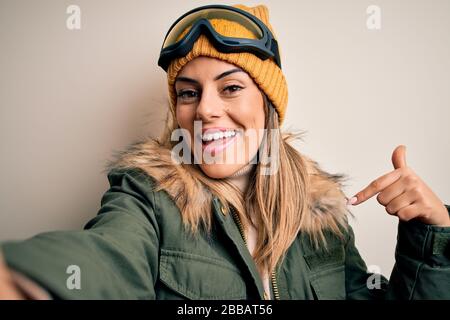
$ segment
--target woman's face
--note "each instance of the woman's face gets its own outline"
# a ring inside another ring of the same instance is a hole
[[[200,167],[205,174],[212,178],[223,178],[228,177],[247,164],[256,154],[262,139],[265,120],[264,102],[262,94],[252,79],[246,72],[232,64],[217,59],[206,57],[198,57],[185,65],[179,73],[175,82],[175,88],[177,96],[176,111],[176,118],[180,128],[188,130],[190,137],[190,149],[195,155]]]

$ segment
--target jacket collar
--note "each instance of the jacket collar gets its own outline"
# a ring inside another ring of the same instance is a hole
[[[136,167],[140,168],[154,179],[159,184],[165,184],[164,190],[174,199],[176,199],[177,206],[180,207],[181,200],[189,199],[187,206],[198,206],[205,203],[205,199],[211,201],[212,197],[199,181],[185,170],[183,166],[175,163],[172,159],[170,147],[164,145],[153,138],[146,138],[146,139],[132,143],[123,150],[116,152],[112,160],[108,161],[104,171],[108,171],[114,168],[127,167]],[[309,171],[310,182],[309,197],[310,201],[309,206],[309,214],[313,215],[319,224],[325,229],[329,226],[334,223],[340,224],[338,220],[346,217],[349,213],[346,203],[347,198],[342,190],[343,182],[348,178],[343,174],[331,174],[321,169],[317,162],[302,154],[301,155]]]

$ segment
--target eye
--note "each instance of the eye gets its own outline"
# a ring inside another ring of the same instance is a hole
[[[183,90],[178,93],[177,92],[177,97],[184,99],[190,99],[198,97],[198,93],[196,91],[192,90]]]
[[[243,89],[243,87],[236,85],[229,85],[231,86],[227,86],[224,90],[225,91],[229,91],[227,92],[233,93],[239,91]]]

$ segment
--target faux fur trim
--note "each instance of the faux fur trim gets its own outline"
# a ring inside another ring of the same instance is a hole
[[[163,189],[170,195],[182,212],[182,208],[192,212],[206,206],[210,208],[211,193],[181,165],[177,165],[172,161],[170,149],[153,138],[147,138],[131,144],[123,150],[115,153],[113,160],[109,161],[105,168],[105,173],[116,168],[135,167],[140,168],[155,180],[159,189]],[[343,182],[348,178],[343,174],[330,174],[321,169],[318,163],[304,155],[300,154],[306,164],[310,179],[309,201],[308,205],[311,225],[307,227],[308,231],[321,233],[327,229],[335,230],[346,225],[348,210],[346,204],[347,199],[342,190]]]

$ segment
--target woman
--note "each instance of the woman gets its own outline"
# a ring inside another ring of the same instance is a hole
[[[170,103],[166,132],[160,140],[149,139],[135,143],[110,163],[107,169],[111,187],[102,198],[100,212],[80,231],[43,233],[25,241],[2,243],[5,264],[0,269],[0,293],[5,298],[51,298],[74,299],[80,298],[195,299],[399,299],[450,298],[450,291],[445,284],[450,282],[449,256],[450,222],[448,209],[433,192],[406,164],[404,145],[395,149],[392,159],[395,170],[379,178],[348,201],[341,189],[342,175],[331,175],[320,169],[317,163],[298,152],[289,144],[294,135],[279,133],[287,105],[287,85],[282,72],[278,46],[264,6],[207,6],[192,10],[176,21],[166,35],[158,64],[167,71]],[[389,281],[382,276],[369,273],[355,246],[353,232],[347,221],[348,205],[356,205],[375,195],[387,212],[400,218],[395,267]]]

